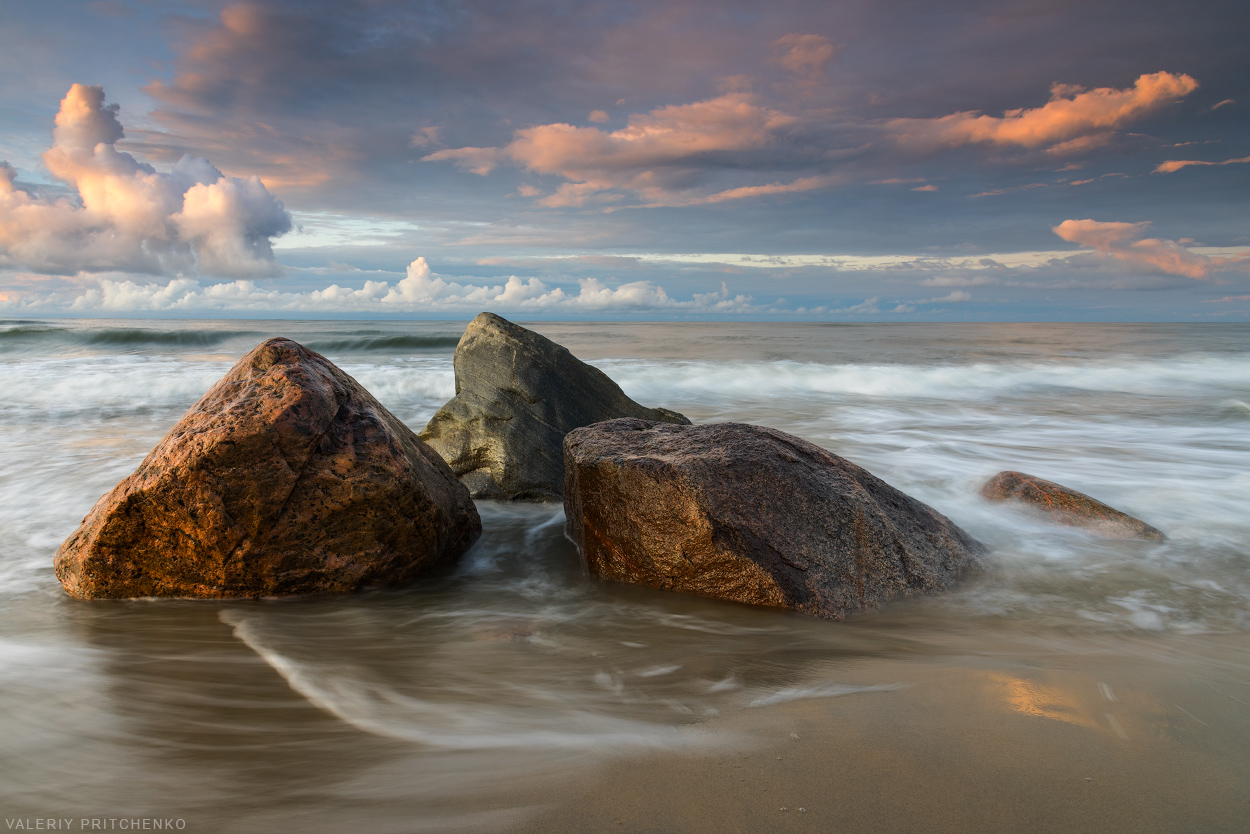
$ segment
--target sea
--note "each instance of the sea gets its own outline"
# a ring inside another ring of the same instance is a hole
[[[128,475],[188,408],[242,355],[268,336],[290,337],[332,359],[416,432],[454,392],[453,354],[465,322],[26,320],[0,320],[0,814],[10,829],[172,828],[196,832],[627,831],[1246,831],[1250,820],[1250,326],[1242,324],[944,324],[543,322],[526,324],[604,371],[639,403],[679,410],[696,423],[741,422],[775,427],[832,450],[946,515],[990,548],[986,568],[947,595],[908,600],[840,622],[597,581],[583,571],[559,504],[478,502],[485,533],[454,569],[401,589],[279,600],[71,600],[53,575],[52,556],[97,499]],[[1166,532],[1164,542],[1107,539],[981,499],[979,486],[1000,470],[1018,470],[1081,490]]]

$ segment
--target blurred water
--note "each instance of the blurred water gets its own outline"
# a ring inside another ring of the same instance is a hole
[[[773,425],[831,449],[938,509],[994,549],[990,571],[949,596],[903,604],[841,624],[591,581],[582,574],[557,505],[481,504],[485,535],[454,571],[403,590],[277,602],[78,602],[65,597],[51,571],[52,554],[96,499],[129,473],[178,417],[243,353],[268,335],[287,335],[324,352],[417,431],[454,391],[451,355],[463,325],[449,323],[0,321],[0,806],[28,816],[180,815],[208,830],[342,830],[366,816],[372,830],[497,830],[530,818],[550,788],[630,757],[682,755],[752,743],[736,716],[810,700],[892,698],[925,666],[958,655],[1099,653],[1187,671],[1214,641],[1243,639],[1250,621],[1250,329],[1240,325],[1018,325],[539,324],[534,327],[603,369],[640,403],[678,409],[697,422],[733,420]],[[1169,535],[1163,543],[1105,540],[979,500],[976,489],[992,473],[1011,468],[1062,482],[1148,521]],[[1208,658],[1199,672],[1250,679],[1240,654],[1226,667]]]

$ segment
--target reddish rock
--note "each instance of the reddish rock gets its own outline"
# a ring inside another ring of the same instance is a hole
[[[481,522],[467,491],[441,458],[349,376],[320,355],[292,341],[278,338],[266,341],[244,357],[187,412],[133,473],[99,501],[54,557],[55,571],[68,593],[78,598],[189,597],[270,597],[404,584],[462,554],[480,534]]]
[[[621,418],[572,431],[565,437],[565,502],[568,530],[592,576],[746,603],[793,609],[833,620],[892,600],[951,589],[965,570],[977,565],[985,548],[942,515],[848,461],[803,440],[774,429],[734,423],[688,426]]]
[[[1059,484],[1014,471],[1003,471],[992,478],[982,487],[981,494],[988,500],[997,502],[1008,501],[1019,502],[1041,512],[1054,521],[1062,525],[1085,527],[1102,534],[1115,537],[1160,540],[1167,539],[1162,532],[1140,520],[1115,509],[1089,496]]]

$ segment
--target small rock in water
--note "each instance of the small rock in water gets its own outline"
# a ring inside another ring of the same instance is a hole
[[[602,578],[752,604],[789,608],[833,620],[900,598],[952,589],[961,573],[978,564],[985,548],[945,517],[855,465],[819,447],[775,429],[734,423],[690,427],[620,418],[573,431],[565,439],[567,529],[590,573]]]
[[[355,590],[366,585],[400,585],[459,557],[481,533],[481,522],[468,493],[441,458],[354,380],[322,356],[290,340],[275,337],[249,352],[180,419],[134,472],[100,500],[53,559],[56,573],[68,593],[78,598],[191,597],[265,597]]]
[[[1057,523],[1069,526],[1083,527],[1104,535],[1121,538],[1137,538],[1149,540],[1163,540],[1167,538],[1162,532],[1140,520],[1115,509],[1085,494],[1053,482],[1015,471],[1003,471],[992,478],[982,487],[981,494],[988,500],[997,502],[1010,501],[1022,503],[1041,512]]]
[[[440,453],[475,498],[495,498],[515,500],[560,500],[564,483],[563,438],[572,429],[615,418],[632,417],[656,421],[689,424],[684,416],[663,408],[649,409],[633,401],[603,372],[575,358],[565,347],[492,313],[481,313],[469,324],[457,348],[454,360],[456,395],[436,413],[420,436]]]

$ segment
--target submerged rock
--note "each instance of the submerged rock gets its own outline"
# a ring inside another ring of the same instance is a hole
[[[572,429],[615,418],[630,417],[688,425],[686,417],[666,409],[649,409],[633,401],[603,372],[575,358],[565,347],[491,313],[481,313],[469,324],[457,348],[454,359],[456,395],[437,412],[420,436],[441,454],[474,497],[549,501],[560,497],[564,483],[563,438]]]
[[[245,356],[187,412],[133,473],[99,501],[55,556],[55,571],[68,593],[78,598],[189,597],[259,597],[354,590],[366,585],[400,585],[456,558],[481,534],[481,522],[467,491],[439,456],[350,377],[320,355],[292,341],[278,338],[266,341]]]
[[[1011,501],[1022,503],[1041,512],[1057,523],[1088,528],[1104,535],[1122,538],[1138,538],[1150,540],[1165,540],[1166,536],[1162,532],[1140,520],[1115,509],[1089,496],[1059,484],[1014,471],[1003,471],[992,478],[982,487],[981,495],[992,502]]]
[[[788,608],[835,620],[893,599],[949,590],[965,570],[977,565],[986,548],[945,517],[846,460],[801,439],[771,428],[732,423],[695,426],[665,425],[634,419],[619,419],[572,431],[565,440],[567,530],[590,573],[601,578],[752,604]]]

